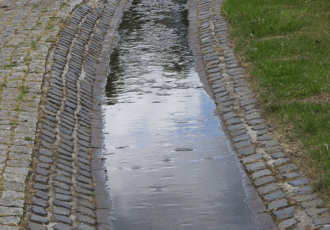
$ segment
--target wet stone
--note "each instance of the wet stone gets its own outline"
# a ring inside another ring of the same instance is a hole
[[[227,120],[238,116],[236,113],[230,112],[223,115],[224,120]]]
[[[269,148],[277,145],[278,143],[278,141],[276,140],[271,140],[273,141],[269,141],[265,142],[264,146],[267,148]]]
[[[55,188],[55,193],[57,193],[66,195],[70,195],[73,193],[71,192],[70,191],[58,188]]]
[[[242,125],[240,124],[238,125],[232,125],[228,127],[229,132],[230,131],[233,131],[242,129],[246,128]]]
[[[95,228],[87,225],[78,225],[77,228],[77,230],[95,230]]]
[[[285,159],[281,159],[274,161],[274,166],[277,166],[285,163],[291,160],[288,158],[283,158]]]
[[[238,87],[234,89],[236,93],[237,92],[242,91],[249,90],[249,87]]]
[[[316,194],[310,194],[308,195],[303,195],[295,197],[294,199],[298,202],[306,201],[311,200],[318,198]]]
[[[79,205],[86,207],[90,209],[95,210],[95,205],[91,203],[81,199],[79,199],[77,203]]]
[[[277,211],[273,211],[273,213],[277,218],[278,219],[285,219],[290,218],[294,216],[295,206],[291,207],[289,207],[282,210]]]
[[[246,134],[242,134],[244,135],[241,135],[235,138],[233,138],[233,142],[243,141],[248,140],[250,139],[250,135]]]
[[[253,163],[245,165],[246,169],[249,171],[256,171],[262,169],[266,168],[265,167],[265,163],[263,162],[256,162],[254,163]]]
[[[312,216],[323,213],[327,212],[328,208],[310,208],[305,210],[308,216],[312,217]]]
[[[79,205],[81,206],[78,206],[77,212],[80,213],[93,217],[95,217],[95,215],[94,211],[86,207]]]
[[[279,188],[277,184],[274,183],[269,185],[263,186],[257,189],[258,192],[262,195],[278,190]]]
[[[268,204],[268,209],[270,210],[277,209],[288,206],[287,200],[286,199],[282,199],[280,200],[274,201]]]
[[[242,161],[243,163],[247,163],[253,161],[254,161],[262,159],[262,155],[260,154],[256,154],[252,155],[248,157],[243,158]]]
[[[245,129],[237,131],[235,131],[230,133],[231,136],[238,136],[244,134],[248,133],[247,132],[247,130]]]
[[[256,172],[252,174],[252,179],[254,179],[264,176],[271,175],[271,174],[270,170],[266,169],[264,170],[263,170]]]
[[[73,172],[73,169],[71,167],[58,163],[56,165],[57,168],[65,171],[71,173]]]
[[[274,160],[275,159],[286,157],[286,155],[284,153],[280,152],[276,153],[271,154],[271,156]]]
[[[87,172],[82,170],[78,170],[78,173],[85,177],[90,178],[91,178],[91,174]]]
[[[47,206],[48,208],[48,201],[47,201],[43,199],[33,198],[32,203],[35,205],[46,208]]]
[[[247,120],[257,119],[260,118],[260,114],[258,113],[253,113],[255,114],[250,114],[245,117]]]
[[[47,142],[51,143],[54,141],[52,139],[47,136],[46,136],[42,134],[41,137],[41,139]]]
[[[255,147],[253,146],[252,146],[238,150],[238,153],[242,155],[249,155],[255,153]]]
[[[37,183],[36,182],[33,186],[33,188],[37,190],[41,190],[45,192],[49,191],[49,188],[45,185]]]
[[[95,223],[95,219],[88,216],[82,215],[77,215],[77,219],[75,219],[79,222],[86,223],[92,225],[96,224]]]
[[[216,89],[221,88],[227,85],[227,83],[216,83],[214,84],[213,82],[212,87],[214,89]]]
[[[295,187],[301,186],[307,184],[308,184],[308,180],[305,178],[302,178],[294,180],[288,182],[289,184]]]
[[[292,170],[296,170],[297,168],[298,167],[294,164],[289,164],[282,166],[279,168],[278,169],[281,174],[282,172],[282,174]]]
[[[70,202],[74,199],[70,196],[69,196],[61,194],[55,194],[55,199],[66,202]]]
[[[35,193],[35,197],[40,198],[46,200],[48,200],[49,196],[46,192],[38,191]]]
[[[301,203],[302,208],[307,208],[316,206],[322,204],[322,200],[318,199],[316,200],[310,201],[306,201]]]
[[[68,217],[56,214],[53,215],[55,220],[59,222],[61,222],[67,224],[72,225],[72,221],[73,223],[72,219],[68,218]]]
[[[47,214],[46,210],[42,207],[34,205],[33,207],[32,205],[32,212],[38,215],[43,216],[47,216]]]
[[[90,185],[82,183],[77,182],[77,187],[82,188],[86,190],[92,191],[93,192],[94,191],[94,187]]]
[[[27,229],[30,230],[46,230],[48,229],[44,226],[43,225],[31,222],[29,222],[28,227]]]
[[[239,143],[235,144],[235,148],[241,148],[251,145],[251,144],[250,140],[246,140],[248,141],[237,142]]]
[[[253,104],[251,105],[246,106],[243,108],[247,111],[250,111],[255,108],[255,105]],[[243,93],[245,94],[239,93],[241,95],[246,95],[251,93],[253,92],[249,91],[247,92]]]
[[[216,100],[217,103],[223,103],[221,104],[222,106],[224,102],[227,102],[231,104],[234,102],[229,102],[235,99],[233,98],[235,97],[229,96],[225,96],[223,97],[218,97]],[[224,105],[223,107],[225,107]]]
[[[262,119],[253,119],[255,120],[250,120],[247,122],[249,126],[250,125],[254,125],[262,123],[266,120]]]
[[[78,156],[88,160],[90,159],[90,157],[87,153],[81,152],[77,154],[79,155]]]
[[[313,222],[315,226],[323,225],[328,224],[330,224],[330,217],[323,217],[314,219],[313,218]]]
[[[71,212],[71,210],[66,208],[60,207],[54,207],[53,209],[53,213],[56,214],[57,214],[65,216],[70,216]]]
[[[40,156],[39,159],[41,161],[45,163],[53,163],[53,160],[47,157]]]
[[[32,214],[30,218],[31,221],[34,222],[42,224],[48,224],[49,222],[48,218],[43,217],[33,214]]]
[[[35,178],[36,183],[37,182],[44,183],[48,183],[49,179],[49,177],[46,177],[37,175]]]
[[[218,105],[222,108],[229,107],[234,105],[234,102],[230,101],[222,103],[221,103]]]
[[[59,175],[68,176],[66,177],[71,177],[71,174],[67,172],[62,170],[56,169],[56,173]]]
[[[254,181],[256,182],[254,182],[256,186],[260,186],[268,183],[276,181],[276,179],[272,176],[265,176],[267,177],[260,178],[256,180]]]
[[[40,154],[51,157],[53,154],[53,152],[47,149],[41,148],[39,151]]]
[[[60,175],[56,175],[58,176],[55,176],[54,180],[57,181],[65,183],[72,186],[73,184],[70,178],[61,176]]]
[[[55,133],[54,135],[53,133],[46,130],[42,129],[41,133],[53,139],[55,139],[56,135],[55,137]]]
[[[86,177],[82,176],[79,175],[79,177],[78,175],[76,180],[79,182],[86,183],[87,184],[91,184],[92,182],[92,180]]]
[[[228,119],[227,122],[229,125],[234,125],[242,123],[243,122],[239,119],[235,118],[230,118],[232,119]]]
[[[285,179],[289,179],[294,177],[298,177],[301,175],[298,173],[286,173],[288,174],[284,174],[283,176]]]
[[[45,176],[48,176],[49,175],[49,171],[41,168],[36,168],[35,173],[38,174]]]
[[[70,225],[62,224],[64,223],[60,223],[56,225],[55,225],[54,229],[57,230],[71,230],[72,229]]]
[[[261,141],[266,141],[271,139],[274,138],[274,135],[267,135],[263,136],[258,137],[258,139],[256,140]]]
[[[308,193],[312,192],[313,189],[312,188],[309,184],[308,186],[304,186],[304,187],[294,189],[293,192],[299,195]]]
[[[258,102],[254,99],[249,99],[251,100],[248,100],[240,102],[240,105],[243,106],[244,106]]]
[[[285,197],[285,194],[280,190],[277,191],[266,195],[263,197],[263,198],[268,201],[272,201],[277,199]]]
[[[222,91],[224,92],[215,93],[214,95],[216,99],[229,95],[229,92],[227,91]],[[221,111],[224,112],[230,112],[233,110],[228,110],[230,111]]]
[[[266,128],[265,130],[262,130],[258,131],[257,136],[261,136],[269,132]]]
[[[290,218],[292,219],[288,219],[280,223],[279,223],[278,227],[281,229],[284,229],[294,226],[297,222],[295,218]]]
[[[71,207],[71,204],[58,200],[55,199],[53,203],[55,206],[59,207],[63,207],[69,209],[71,209],[72,205]]]
[[[62,183],[55,181],[54,183],[54,187],[57,187],[68,191],[72,188],[71,187],[63,183]]]

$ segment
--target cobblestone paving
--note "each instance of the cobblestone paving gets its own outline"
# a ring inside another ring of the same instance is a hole
[[[104,37],[116,8],[118,1],[110,1],[102,0],[96,7],[86,4],[80,6],[75,10],[69,22],[62,32],[53,56],[53,61],[46,100],[42,108],[43,116],[40,125],[40,144],[33,167],[33,186],[34,194],[32,198],[31,205],[27,206],[27,229],[40,230],[52,229],[59,230],[73,229],[84,230],[91,230],[96,229],[95,194],[91,171],[91,135],[93,90],[98,59],[102,49]]]
[[[58,230],[75,229],[87,230],[96,229],[95,192],[92,181],[91,166],[91,131],[93,103],[93,89],[95,79],[102,83],[105,79],[96,79],[96,66],[101,50],[104,37],[119,0],[102,0],[95,4],[84,4],[77,6],[58,40],[58,34],[74,7],[82,1],[30,0],[0,0],[0,37],[1,43],[0,106],[0,167],[1,171],[0,230],[31,229],[35,230],[54,229]],[[308,182],[285,154],[279,143],[269,131],[255,106],[256,101],[244,78],[244,72],[239,66],[229,42],[227,26],[219,11],[223,0],[202,0],[198,2],[191,0],[190,19],[194,18],[198,25],[199,38],[190,38],[197,58],[202,56],[203,63],[197,62],[199,73],[207,77],[213,90],[215,100],[229,131],[236,149],[252,181],[267,207],[254,207],[263,219],[263,229],[275,229],[267,219],[271,215],[280,229],[308,229],[320,226],[322,230],[329,229],[330,219],[327,214],[327,208],[322,208],[322,202],[313,191]],[[40,103],[42,115],[38,115]],[[35,137],[39,120],[38,130],[39,136]],[[51,48],[58,42],[55,51]],[[26,180],[32,181],[26,186]],[[103,128],[97,125],[99,131]]]
[[[190,36],[190,42],[197,59],[197,69],[201,77],[206,76],[213,91],[214,99],[221,114],[233,143],[244,166],[259,194],[262,198],[267,208],[255,207],[259,214],[266,213],[271,215],[279,229],[320,229],[325,230],[330,228],[330,219],[326,208],[322,208],[322,202],[313,191],[308,181],[286,155],[280,144],[271,133],[261,117],[253,94],[244,78],[244,71],[240,66],[231,47],[228,35],[229,31],[226,22],[221,15],[220,9],[224,0],[191,0],[190,5],[190,21],[197,23],[197,28],[191,27],[192,34],[198,33],[198,36]],[[261,229],[276,229],[267,221]]]
[[[0,57],[1,61],[0,68],[0,93],[1,97],[0,104],[0,152],[1,150],[0,161],[1,176],[0,185],[1,192],[0,205],[0,230],[17,230],[23,216],[23,208],[25,204],[25,184],[32,158],[32,154],[35,143],[35,136],[39,104],[41,99],[42,85],[43,79],[46,69],[46,58],[49,50],[53,44],[61,26],[76,3],[75,1],[67,2],[48,0],[6,0],[0,2]]]
[[[80,5],[81,0],[62,1],[50,0],[0,0],[0,49],[1,57],[0,92],[1,96],[0,123],[0,165],[1,173],[0,188],[1,192],[0,205],[0,230],[32,229],[72,229],[94,229],[96,218],[94,203],[94,189],[91,182],[90,165],[90,149],[91,101],[96,62],[102,46],[103,38],[118,1],[100,1],[90,0],[91,5],[86,4]],[[58,42],[58,35],[63,24],[67,25]],[[66,23],[68,18],[74,9],[73,17]],[[39,115],[39,105],[41,105],[43,116]],[[39,136],[36,136],[38,120],[39,124]],[[27,180],[34,181],[26,186]],[[53,46],[58,43],[54,52]]]

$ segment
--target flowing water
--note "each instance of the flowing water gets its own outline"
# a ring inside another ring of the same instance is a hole
[[[242,182],[242,174],[238,166],[238,162],[230,148],[228,138],[220,128],[220,123],[216,115],[215,105],[205,92],[203,85],[194,69],[194,58],[188,44],[188,27],[186,2],[181,0],[136,0],[125,14],[118,32],[122,37],[111,55],[110,70],[106,87],[105,126],[105,145],[104,156],[106,160],[107,184],[113,204],[113,229],[118,230],[177,230],[181,229],[198,230],[208,229],[239,230],[257,229],[252,210],[247,205],[244,200],[246,196]]]

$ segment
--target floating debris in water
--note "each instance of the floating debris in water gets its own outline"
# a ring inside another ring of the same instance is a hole
[[[178,152],[179,151],[193,151],[193,149],[192,148],[178,147],[180,148],[177,148],[174,150]]]

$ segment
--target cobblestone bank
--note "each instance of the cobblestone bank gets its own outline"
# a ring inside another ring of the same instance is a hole
[[[234,146],[252,182],[263,200],[265,205],[253,208],[257,211],[256,216],[261,221],[260,229],[276,229],[269,217],[270,213],[278,229],[320,229],[324,230],[329,229],[330,219],[327,208],[322,208],[322,202],[313,191],[308,181],[286,155],[280,144],[271,133],[259,114],[260,110],[255,106],[257,102],[247,83],[244,78],[244,71],[240,66],[231,47],[228,35],[228,27],[221,14],[220,9],[224,0],[191,0],[190,5],[190,19],[192,23],[190,41],[192,47],[197,58],[197,66],[200,76],[207,78],[213,93],[214,99],[225,123]],[[193,27],[195,22],[198,27]]]
[[[0,95],[0,166],[1,172],[0,189],[1,193],[0,204],[0,230],[16,230],[21,223],[26,196],[25,189],[25,184],[32,158],[32,154],[35,143],[35,136],[39,105],[41,100],[42,84],[43,78],[46,71],[46,62],[48,51],[53,45],[61,26],[71,11],[79,1],[66,1],[68,2],[49,0],[5,0],[0,2]]]
[[[85,230],[92,230],[97,228],[97,213],[95,205],[95,191],[92,178],[91,169],[92,150],[91,143],[93,104],[93,91],[98,60],[101,53],[103,41],[113,15],[119,1],[113,0],[101,0],[94,6],[87,4],[80,5],[73,13],[67,25],[62,31],[54,52],[50,52],[51,73],[44,86],[47,90],[41,109],[42,117],[39,124],[38,137],[38,147],[34,155],[31,178],[28,188],[30,198],[26,207],[24,229],[39,230],[53,229],[58,230],[74,229]]]

